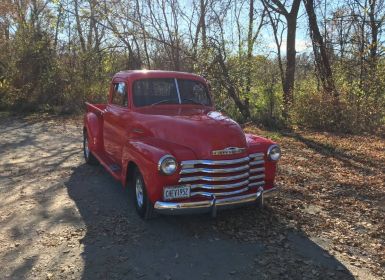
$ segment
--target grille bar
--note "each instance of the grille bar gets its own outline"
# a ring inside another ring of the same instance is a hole
[[[202,181],[218,182],[225,181],[231,181],[244,178],[249,177],[249,172],[248,172],[237,175],[221,177],[215,177],[203,176],[185,177],[179,179],[179,182],[183,182]]]
[[[261,168],[252,168],[250,169],[250,173],[263,172],[264,172],[265,168],[263,167],[259,167]]]
[[[264,153],[253,153],[255,154],[251,154],[250,153],[249,158],[263,158],[264,157]]]
[[[265,174],[262,174],[258,175],[250,176],[249,179],[252,180],[261,179],[265,177]]]
[[[199,164],[210,165],[229,165],[242,163],[249,162],[250,158],[249,157],[245,157],[243,158],[231,160],[196,160],[182,161],[181,164],[182,167],[187,165],[187,166]]]
[[[261,186],[264,185],[264,181],[259,181],[261,182],[254,182],[249,184],[249,187]]]
[[[180,172],[180,174],[202,173],[232,173],[247,170],[249,169],[249,165],[247,164],[248,165],[243,165],[238,167],[228,168],[190,168],[182,169]]]
[[[228,189],[241,187],[249,184],[249,180],[245,180],[237,183],[227,184],[214,185],[216,184],[194,184],[190,185],[191,189],[191,190],[198,189],[217,190],[223,190]]]
[[[264,160],[258,160],[256,161],[252,161],[248,164],[251,166],[259,165],[264,163]]]

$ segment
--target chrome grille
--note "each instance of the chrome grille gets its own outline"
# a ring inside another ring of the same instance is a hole
[[[246,157],[230,160],[197,160],[181,161],[181,167],[179,183],[191,186],[191,196],[209,196],[207,197],[217,196],[215,197],[234,195],[242,193],[256,187],[264,186],[265,173],[264,162],[264,153],[255,153]]]

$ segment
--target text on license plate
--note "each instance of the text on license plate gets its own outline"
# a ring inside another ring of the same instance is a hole
[[[169,200],[181,198],[186,198],[190,197],[190,187],[188,186],[177,186],[175,187],[165,187],[163,191],[163,194],[164,200]]]

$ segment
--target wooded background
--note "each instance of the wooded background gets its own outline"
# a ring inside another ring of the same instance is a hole
[[[110,0],[2,0],[0,4],[0,109],[18,111],[47,111],[59,113],[75,112],[82,109],[85,101],[104,102],[111,77],[116,72],[127,69],[161,69],[194,72],[208,78],[217,108],[241,122],[252,121],[266,126],[281,127],[297,125],[312,128],[357,133],[377,130],[385,123],[385,49],[384,44],[385,0],[293,0],[289,1],[267,0]],[[306,39],[305,51],[297,52],[299,34]]]

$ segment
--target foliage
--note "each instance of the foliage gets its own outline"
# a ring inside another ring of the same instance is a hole
[[[374,131],[385,123],[385,74],[384,47],[380,40],[373,45],[375,31],[381,36],[383,20],[378,17],[382,10],[381,1],[373,9],[377,11],[369,20],[377,24],[375,28],[360,18],[350,19],[347,11],[354,9],[359,13],[366,13],[353,2],[346,1],[331,11],[332,21],[325,20],[321,29],[327,33],[324,39],[323,53],[330,61],[330,70],[326,76],[319,75],[322,67],[317,67],[317,56],[308,53],[296,54],[295,81],[293,92],[287,85],[287,60],[282,50],[273,55],[269,52],[259,50],[265,46],[261,32],[273,32],[277,45],[282,43],[285,26],[271,0],[243,2],[239,6],[232,0],[225,5],[222,1],[192,1],[191,7],[184,7],[181,1],[142,2],[125,0],[101,5],[94,1],[73,0],[69,2],[55,1],[46,6],[42,0],[0,4],[0,110],[74,112],[82,110],[85,101],[105,102],[109,83],[113,74],[124,69],[158,69],[194,72],[203,76],[208,80],[217,108],[242,123],[252,121],[264,126],[279,128],[294,125],[326,130],[339,130],[355,133]],[[319,17],[324,15],[316,8],[313,12]],[[324,87],[328,78],[334,87]]]
[[[323,95],[313,91],[307,91],[298,97],[293,113],[296,124],[306,127],[330,131],[338,131],[350,133],[375,132],[380,129],[384,121],[383,117],[385,113],[385,100],[377,101],[372,98],[366,98],[364,103],[360,97],[351,93],[342,92],[338,105],[334,97]]]
[[[5,60],[7,64],[7,70],[3,78],[2,95],[2,99],[5,104],[21,111],[28,110],[39,110],[44,109],[44,106],[58,104],[62,103],[61,96],[63,89],[63,83],[60,77],[59,67],[57,63],[55,52],[52,48],[49,37],[44,31],[32,30],[28,27],[24,27],[19,29],[11,43],[8,47],[12,49],[12,56]]]

